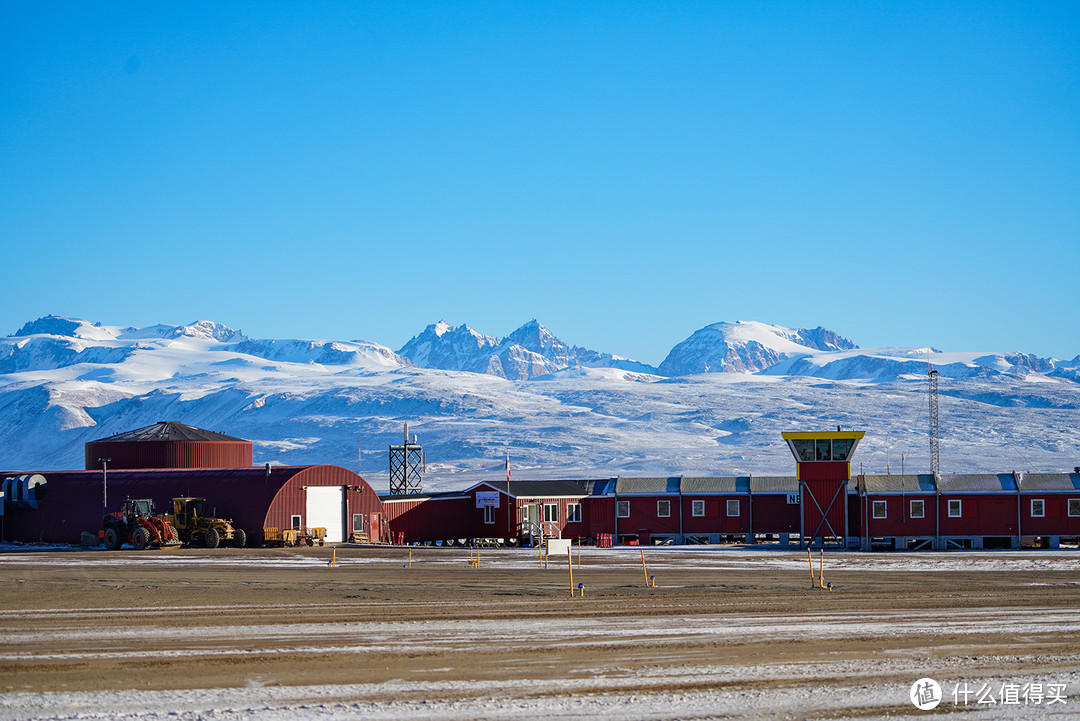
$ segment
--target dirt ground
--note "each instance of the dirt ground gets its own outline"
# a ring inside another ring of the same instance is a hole
[[[0,719],[147,716],[206,718],[861,718],[921,716],[908,697],[911,684],[923,676],[939,680],[945,700],[933,713],[968,718],[1080,718],[1080,553],[1073,551],[977,552],[949,554],[824,554],[824,576],[834,591],[812,588],[807,552],[722,548],[645,550],[645,570],[638,549],[584,549],[579,559],[548,558],[526,549],[483,550],[475,567],[467,549],[344,547],[339,548],[0,552]],[[993,705],[962,693],[992,687]],[[1013,686],[1024,702],[1011,703]],[[585,596],[570,596],[580,582]]]

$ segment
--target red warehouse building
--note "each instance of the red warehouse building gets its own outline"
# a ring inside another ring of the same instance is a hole
[[[159,513],[169,512],[172,497],[203,497],[219,516],[230,518],[246,532],[249,545],[263,542],[263,528],[326,528],[326,540],[339,543],[364,532],[372,540],[384,539],[384,510],[376,493],[359,475],[345,468],[329,465],[251,467],[251,442],[173,422],[164,422],[85,444],[86,463],[94,468],[82,471],[37,471],[0,473],[4,495],[0,503],[3,540],[31,542],[80,543],[83,532],[97,534],[101,529],[104,512],[116,510],[125,498],[150,498]],[[174,462],[180,467],[164,467]]]
[[[160,469],[103,471],[43,471],[32,474],[0,474],[6,491],[1,509],[3,540],[12,541],[80,544],[82,532],[96,533],[101,530],[104,510],[115,510],[125,498],[150,498],[160,514],[169,511],[173,497],[203,497],[218,516],[229,518],[246,532],[249,545],[263,542],[263,528],[326,528],[328,542],[347,541],[350,530],[365,530],[377,541],[384,511],[376,493],[359,475],[339,466],[319,465],[218,469]],[[33,479],[33,501],[18,491],[22,478]]]

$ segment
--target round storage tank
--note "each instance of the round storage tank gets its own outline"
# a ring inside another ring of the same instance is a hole
[[[103,465],[102,459],[107,459],[108,469],[147,469],[240,468],[251,467],[253,460],[253,446],[252,442],[180,423],[163,421],[150,426],[85,443],[85,470],[100,470]]]

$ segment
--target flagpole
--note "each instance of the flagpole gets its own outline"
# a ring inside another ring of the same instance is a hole
[[[507,494],[507,518],[508,526],[507,530],[508,536],[508,544],[512,537],[513,530],[511,512],[511,506],[512,498],[510,492],[510,477],[509,454],[507,449],[505,465],[507,476],[507,486],[506,490]]]

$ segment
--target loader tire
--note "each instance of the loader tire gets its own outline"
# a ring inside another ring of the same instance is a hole
[[[144,527],[140,526],[132,531],[131,538],[132,547],[136,550],[143,550],[149,545],[151,538],[150,532]]]
[[[208,548],[212,549],[217,548],[220,544],[220,535],[216,529],[211,528],[206,531],[204,538],[204,545]]]
[[[107,549],[112,550],[117,550],[122,546],[122,541],[116,529],[110,526],[104,530],[104,543]]]
[[[233,545],[238,548],[246,546],[247,539],[245,531],[241,529],[237,528],[234,532],[234,536]]]

